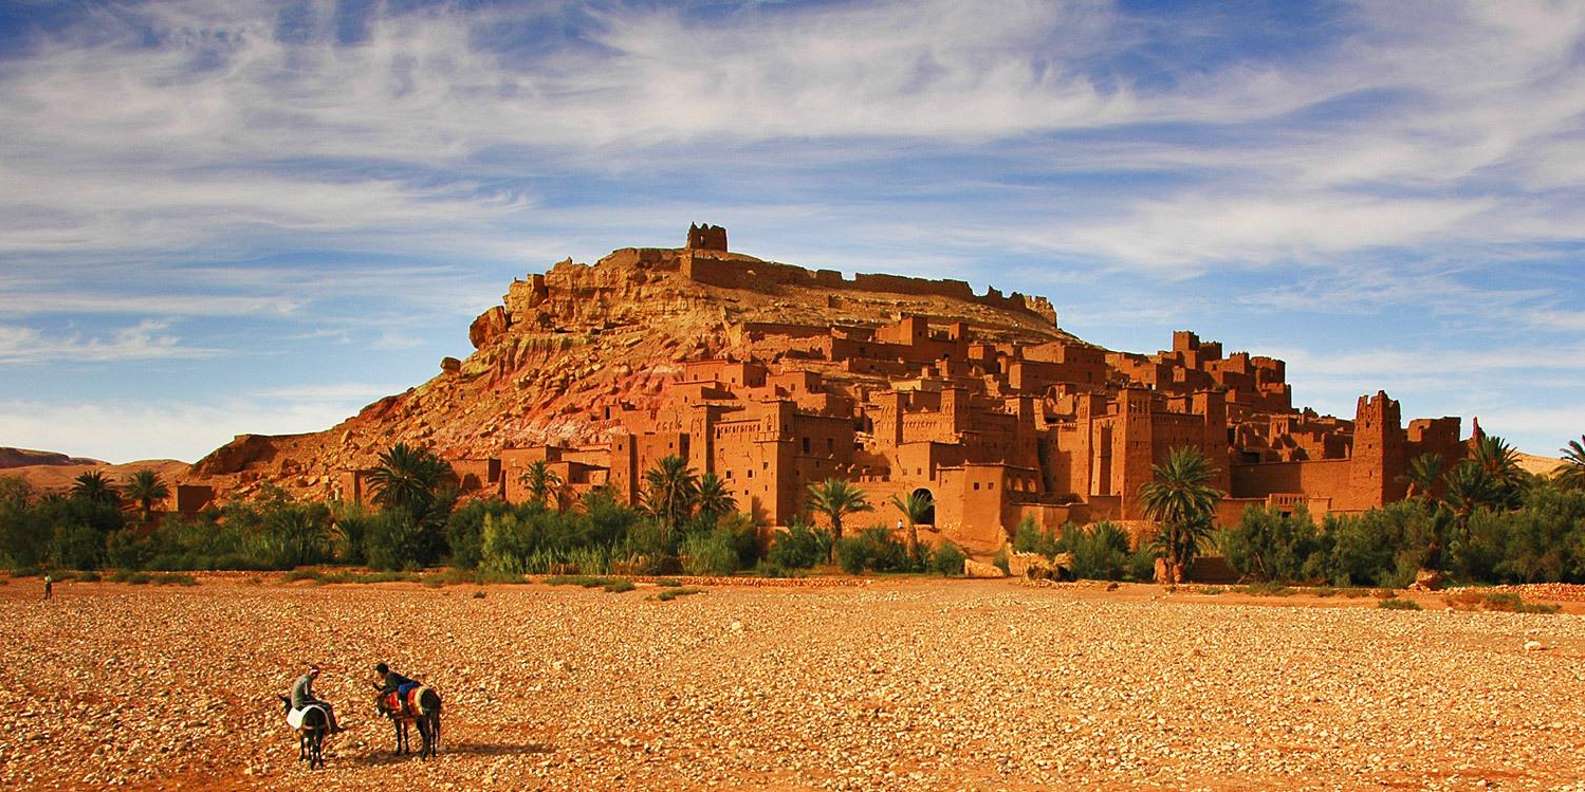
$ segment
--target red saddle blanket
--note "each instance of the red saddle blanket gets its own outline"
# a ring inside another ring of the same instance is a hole
[[[411,689],[405,698],[394,692],[383,695],[384,705],[387,710],[396,715],[406,717],[417,717],[421,711],[419,703],[420,695],[428,688],[420,685]]]

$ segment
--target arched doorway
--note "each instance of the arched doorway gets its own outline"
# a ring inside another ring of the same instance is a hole
[[[919,488],[914,491],[913,495],[926,501],[929,505],[924,514],[917,522],[918,525],[928,525],[933,526],[935,522],[935,512],[933,495],[929,489],[925,488]]]

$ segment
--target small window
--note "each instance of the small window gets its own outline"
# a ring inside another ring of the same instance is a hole
[[[811,450],[811,442],[809,437],[803,437],[801,443],[803,453],[808,454]]]
[[[979,482],[975,482],[973,485],[973,490],[979,491],[981,487]]]

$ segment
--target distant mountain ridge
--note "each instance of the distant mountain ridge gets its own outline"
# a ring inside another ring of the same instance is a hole
[[[105,465],[109,463],[100,460],[81,457],[73,457],[63,453],[10,447],[0,447],[0,469],[46,465]]]

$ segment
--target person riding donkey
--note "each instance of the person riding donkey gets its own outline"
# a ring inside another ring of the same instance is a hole
[[[318,706],[324,710],[328,719],[331,733],[340,733],[344,730],[338,723],[331,704],[317,697],[314,693],[312,687],[314,680],[320,675],[320,669],[317,665],[309,667],[308,671],[298,678],[291,688],[290,702],[293,710],[300,711],[309,706]]]
[[[419,687],[420,683],[410,678],[391,670],[386,663],[380,662],[375,667],[375,672],[381,680],[373,685],[383,697],[395,693],[400,701],[404,701],[408,695],[414,688]]]

